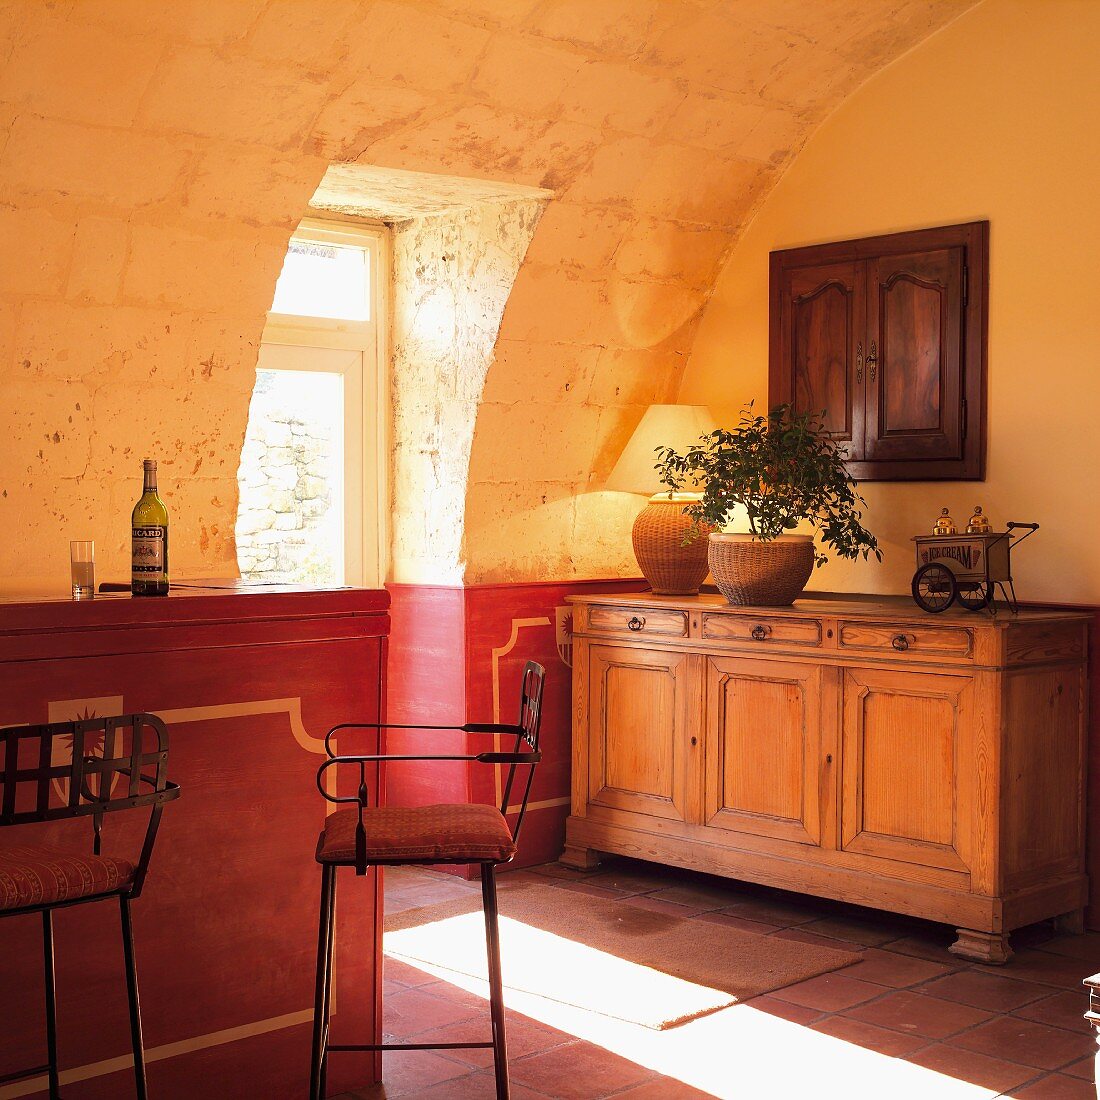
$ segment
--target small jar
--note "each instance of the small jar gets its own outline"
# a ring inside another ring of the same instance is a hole
[[[958,529],[947,508],[942,509],[940,516],[934,525],[932,533],[936,536],[954,535],[958,533]]]
[[[971,534],[987,534],[991,532],[992,526],[987,516],[984,514],[981,506],[977,506],[966,527],[966,533]]]

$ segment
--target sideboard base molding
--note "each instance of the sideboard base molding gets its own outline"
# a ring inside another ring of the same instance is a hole
[[[1031,913],[1063,912],[1061,931],[1083,930],[1083,909],[1088,880],[1082,874],[1050,884],[1026,898],[1000,899],[946,890],[859,871],[811,865],[681,838],[653,835],[647,831],[572,816],[566,822],[566,842],[559,863],[578,870],[595,870],[604,855],[620,855],[670,866],[675,866],[761,885],[904,914],[956,926],[958,938],[949,949],[956,955],[985,963],[1002,964],[1012,956],[1007,935],[1014,929],[1044,918]],[[1001,949],[993,942],[1004,941]]]
[[[1009,936],[1007,932],[997,933],[988,933],[970,929],[958,928],[957,933],[958,939],[947,949],[953,954],[969,960],[987,964],[1000,965],[1007,963],[1014,953],[1009,944]]]

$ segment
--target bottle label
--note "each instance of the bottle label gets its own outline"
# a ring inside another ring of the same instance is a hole
[[[162,580],[165,572],[165,558],[166,528],[161,525],[142,527],[133,527],[132,532],[132,578],[135,583]]]

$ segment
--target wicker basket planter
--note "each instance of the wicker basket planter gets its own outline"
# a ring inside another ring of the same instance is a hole
[[[730,604],[740,606],[788,606],[801,594],[814,568],[814,549],[812,536],[802,535],[782,535],[773,540],[764,542],[749,534],[730,534],[712,533],[708,540],[708,560],[714,582]]]
[[[704,526],[703,534],[684,545],[684,539],[692,529],[692,520],[684,514],[684,506],[698,499],[692,495],[659,495],[652,498],[636,520],[632,532],[633,547],[642,573],[651,586],[653,593],[665,595],[696,594],[708,572],[708,546],[705,534],[712,529]]]

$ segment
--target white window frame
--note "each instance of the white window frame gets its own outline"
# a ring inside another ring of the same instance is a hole
[[[389,525],[386,504],[388,497],[389,410],[388,361],[390,260],[390,236],[385,226],[331,220],[307,219],[301,222],[290,239],[365,248],[369,267],[370,317],[365,322],[270,312],[261,339],[266,344],[359,351],[363,370],[357,379],[353,370],[344,374],[345,394],[345,585],[381,587],[388,574]]]

